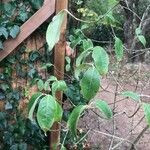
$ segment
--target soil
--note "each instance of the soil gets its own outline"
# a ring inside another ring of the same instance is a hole
[[[124,69],[121,69],[121,74],[118,82],[116,78],[115,80],[116,75],[114,70],[112,69],[110,73],[107,77],[103,78],[101,83],[102,87],[96,97],[98,99],[102,99],[107,101],[110,105],[113,110],[114,114],[114,119],[108,120],[100,118],[97,114],[100,114],[98,110],[93,110],[97,113],[95,113],[90,110],[86,113],[84,117],[80,120],[79,127],[84,129],[85,133],[90,130],[87,136],[88,141],[92,150],[130,150],[133,143],[138,136],[147,125],[147,123],[144,117],[144,113],[142,107],[136,112],[139,106],[139,103],[128,98],[124,99],[124,98],[118,95],[115,100],[115,94],[117,83],[118,85],[117,93],[118,93],[124,90],[133,91],[138,93],[143,96],[141,97],[141,101],[150,103],[150,66],[143,64],[136,64],[132,65],[128,64],[124,66]],[[134,150],[150,150],[150,129],[147,129],[134,146]],[[116,101],[114,104],[114,100]]]

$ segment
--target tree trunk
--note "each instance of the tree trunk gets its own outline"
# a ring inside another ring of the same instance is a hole
[[[124,35],[126,48],[128,49],[128,62],[131,62],[144,61],[144,53],[141,53],[141,51],[136,51],[143,48],[142,44],[139,42],[135,36],[135,31],[137,27],[138,27],[140,23],[140,19],[136,16],[139,14],[138,6],[139,2],[139,0],[123,0],[119,2],[124,9],[124,14],[126,18],[124,25]],[[145,33],[143,30],[143,35],[145,35]],[[135,15],[136,13],[137,15]]]

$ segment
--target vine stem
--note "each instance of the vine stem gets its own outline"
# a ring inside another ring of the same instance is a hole
[[[88,130],[88,131],[80,140],[75,143],[75,145],[79,144],[89,133],[91,130]]]
[[[105,135],[105,136],[112,137],[119,140],[129,142],[127,143],[134,144],[132,142],[126,139],[113,135],[99,131],[95,130],[93,130],[94,132]]]
[[[68,134],[69,130],[68,129],[63,140],[63,141],[61,145],[61,150],[62,148],[63,147]]]
[[[136,149],[134,148],[134,144],[135,146],[139,140],[147,130],[149,127],[149,125],[147,125],[141,132],[133,142],[131,147],[130,150]]]

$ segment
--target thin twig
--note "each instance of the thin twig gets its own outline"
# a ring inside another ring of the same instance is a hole
[[[147,130],[149,127],[149,125],[147,125],[140,133],[137,137],[132,144],[132,145],[130,149],[131,150],[135,149],[134,148],[134,145],[138,144],[137,143],[143,135]]]

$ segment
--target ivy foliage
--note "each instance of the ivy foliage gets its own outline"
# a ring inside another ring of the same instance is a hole
[[[23,91],[21,93],[21,89],[13,89],[11,86],[10,82],[12,79],[12,74],[13,70],[11,65],[13,65],[13,64],[5,62],[6,68],[4,68],[4,72],[1,73],[1,80],[0,89],[1,93],[0,98],[1,101],[4,101],[5,105],[5,111],[1,112],[0,113],[0,125],[1,131],[0,136],[1,147],[0,149],[8,149],[10,148],[16,150],[21,149],[26,150],[30,147],[31,148],[33,147],[37,149],[47,149],[46,147],[47,143],[45,139],[45,137],[37,125],[34,124],[20,115],[21,113],[22,112],[18,111],[18,107],[20,100],[26,95]]]
[[[43,0],[18,0],[20,1],[14,0],[10,0],[12,1],[2,3],[0,6],[0,16],[1,14],[0,21],[0,49],[3,49],[3,45],[2,43],[9,38],[16,38],[20,31],[20,26],[38,9],[42,6],[43,2]]]
[[[20,149],[24,150],[33,149],[40,150],[42,149],[47,150],[48,148],[48,143],[46,138],[44,134],[41,130],[39,126],[33,122],[30,121],[19,108],[19,105],[22,101],[23,100],[28,98],[29,94],[29,87],[31,87],[35,78],[36,80],[37,78],[41,79],[42,78],[37,69],[35,65],[40,58],[40,64],[46,64],[47,62],[47,57],[50,57],[50,55],[46,55],[47,48],[45,45],[45,53],[38,51],[33,51],[29,52],[25,51],[27,50],[25,46],[21,46],[16,53],[11,55],[3,60],[0,64],[1,71],[0,74],[0,103],[4,103],[4,109],[0,111],[0,149],[12,150],[16,150]],[[16,78],[19,80],[26,79],[30,79],[29,85],[23,86],[19,84],[15,89],[12,85],[13,82],[16,82]],[[30,55],[29,56],[28,58],[23,57],[26,55]],[[28,71],[26,70],[28,67]]]

